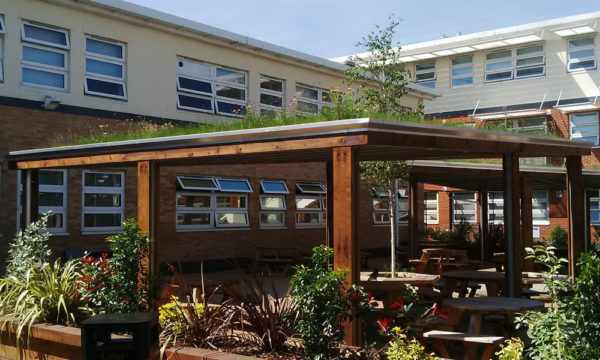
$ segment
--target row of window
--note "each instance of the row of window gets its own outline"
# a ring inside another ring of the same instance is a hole
[[[477,193],[473,192],[455,192],[451,194],[452,203],[451,218],[452,223],[457,224],[463,223],[470,224],[475,224],[478,222],[477,199]],[[532,212],[534,225],[548,225],[550,221],[548,191],[532,191]],[[491,224],[503,224],[504,219],[503,206],[503,192],[488,192],[488,222]],[[439,217],[438,196],[438,192],[426,192],[424,200],[424,218],[426,224],[439,224]],[[600,206],[597,213],[600,220]]]
[[[489,83],[524,78],[542,76],[546,74],[546,62],[543,43],[510,49],[496,50],[485,54],[484,82]],[[594,35],[568,40],[567,63],[567,70],[570,72],[596,69],[596,60],[595,39]],[[473,54],[451,58],[451,87],[455,88],[473,85]],[[436,60],[430,60],[415,63],[415,81],[421,85],[432,88],[436,88]]]
[[[248,84],[246,72],[181,58],[177,62],[177,105],[178,109],[233,116],[241,116],[246,113],[248,101]],[[68,30],[27,22],[23,22],[21,30],[22,59],[21,64],[21,83],[26,85],[52,89],[67,90],[68,86],[70,38]],[[120,42],[104,39],[91,35],[85,35],[85,75],[84,88],[85,94],[127,100],[126,73],[126,45]],[[284,107],[285,84],[283,80],[262,76],[260,80],[260,110],[266,112],[282,112]],[[304,85],[297,85],[295,90],[296,106],[301,113],[316,114],[325,106],[330,106],[331,100],[327,91]],[[0,82],[3,81],[2,44],[5,27],[2,15],[0,15]]]

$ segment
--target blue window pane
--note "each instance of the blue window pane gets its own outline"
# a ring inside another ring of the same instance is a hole
[[[61,53],[45,50],[40,49],[27,46],[23,46],[23,60],[26,61],[38,63],[53,66],[64,68],[65,66],[65,55]]]
[[[180,76],[178,77],[180,88],[189,90],[212,94],[212,87],[211,83],[203,81],[196,80]]]
[[[517,70],[516,75],[518,77],[536,76],[543,75],[544,73],[544,68],[542,67],[536,67],[532,68]]]
[[[580,59],[594,57],[595,53],[593,48],[589,49],[575,51],[571,51],[569,54],[570,59]]]
[[[590,215],[590,222],[595,223],[600,223],[600,212],[591,212]]]
[[[106,81],[94,79],[87,78],[86,80],[88,89],[88,91],[98,93],[123,97],[125,96],[125,92],[123,84]]]
[[[96,73],[99,74],[121,78],[123,77],[123,69],[122,65],[120,65],[92,59],[86,59],[86,72]]]
[[[89,52],[121,59],[123,58],[123,50],[122,46],[92,39],[87,38],[86,41],[86,51]]]
[[[216,68],[216,76],[219,80],[224,81],[241,84],[245,84],[246,80],[245,79],[245,74],[238,72],[226,69],[218,68]]]
[[[591,69],[595,68],[595,60],[589,60],[585,61],[581,61],[569,64],[569,70],[587,69]]]
[[[246,113],[246,107],[245,105],[235,104],[218,101],[217,104],[217,108],[218,112],[222,113],[226,113],[238,115],[245,115]]]
[[[508,71],[509,72],[503,72],[492,74],[490,74],[486,75],[486,81],[493,81],[511,79],[512,77],[512,72]]]
[[[512,66],[512,61],[503,61],[505,62],[490,63],[486,65],[486,71],[492,71],[497,70],[510,69]]]
[[[424,86],[430,88],[435,88],[435,81],[431,81],[429,82],[418,82],[419,85]]]
[[[261,181],[261,184],[264,191],[266,193],[272,192],[277,193],[288,193],[288,191],[283,181]]]
[[[467,75],[472,74],[472,67],[464,67],[466,68],[462,68],[452,69],[452,76],[456,76]]]
[[[65,79],[64,74],[60,74],[28,68],[22,68],[22,82],[27,83],[40,85],[59,88],[65,88]]]
[[[196,108],[194,109],[213,111],[213,104],[211,99],[202,98],[183,95],[178,95],[179,101],[180,106],[190,108]]]
[[[471,85],[473,84],[473,78],[471,77],[464,77],[466,78],[453,79],[452,82],[452,86],[456,86]]]
[[[222,191],[246,192],[251,192],[252,190],[246,180],[233,180],[217,179],[218,182]]]
[[[66,34],[62,32],[54,30],[39,27],[29,24],[24,24],[25,37],[45,42],[63,46],[67,46],[67,41]]]

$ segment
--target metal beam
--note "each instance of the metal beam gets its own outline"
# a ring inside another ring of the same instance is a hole
[[[22,188],[23,192],[23,221],[20,228],[24,229],[31,223],[37,221],[39,217],[39,170],[33,169],[24,172],[24,183]]]
[[[488,248],[487,244],[489,240],[487,238],[489,226],[488,221],[488,202],[487,191],[479,191],[478,195],[479,199],[480,211],[480,259],[483,263],[487,260],[488,256]]]
[[[522,247],[524,248],[533,246],[533,235],[532,190],[531,180],[527,177],[521,177],[521,210],[522,240]],[[524,262],[524,271],[534,271],[534,259],[526,259]]]
[[[504,214],[505,248],[506,256],[505,273],[506,277],[505,286],[505,295],[509,297],[519,297],[521,293],[521,284],[522,280],[521,263],[522,252],[521,248],[520,209],[519,203],[520,195],[519,162],[519,158],[517,154],[513,153],[503,153],[504,200]]]
[[[419,209],[418,194],[418,181],[409,181],[409,192],[410,200],[409,209],[410,213],[409,224],[409,240],[408,253],[409,259],[414,259],[416,256],[416,244],[418,236],[419,221],[418,220]]]

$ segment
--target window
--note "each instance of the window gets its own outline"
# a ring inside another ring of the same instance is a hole
[[[125,44],[90,37],[86,37],[85,87],[85,93],[87,94],[119,99],[127,99],[126,85],[125,80]]]
[[[599,142],[599,120],[597,112],[591,112],[589,113],[576,113],[570,114],[570,138],[574,140],[578,140],[590,142],[598,146]]]
[[[438,196],[438,192],[426,192],[424,198],[424,217],[426,225],[431,224],[439,224],[439,219]]]
[[[418,84],[424,86],[431,88],[435,88],[436,73],[435,68],[435,60],[424,62],[416,63],[415,68],[415,79]]]
[[[327,91],[309,87],[301,85],[297,85],[296,90],[295,97],[297,101],[297,108],[299,112],[309,114],[315,114],[319,113],[324,106],[331,106],[332,101]]]
[[[488,192],[487,197],[488,195],[488,220],[489,224],[499,225],[504,223],[504,215],[503,211],[504,203],[503,192]]]
[[[184,59],[179,59],[177,71],[177,102],[178,108],[188,110],[232,116],[242,116],[246,113],[247,95],[247,78],[246,73]]]
[[[284,90],[285,86],[283,81],[267,77],[261,76],[260,81],[260,109],[261,113],[283,112]]]
[[[595,69],[596,67],[595,39],[592,35],[591,37],[587,37],[571,39],[568,42],[568,71],[573,71]]]
[[[539,44],[520,48],[500,50],[486,54],[485,82],[492,82],[545,75],[545,59],[543,45]]]
[[[67,86],[68,58],[69,41],[67,31],[29,23],[23,23],[21,36],[22,42],[22,60],[21,64],[22,76],[21,78],[22,84],[37,86],[54,89],[66,90]]]
[[[297,183],[296,186],[297,191],[296,202],[296,227],[314,227],[325,226],[326,222],[326,189],[325,184],[319,183]]]
[[[452,87],[458,87],[469,86],[473,85],[473,55],[456,58],[451,60],[452,66],[451,73],[452,81],[451,83]]]
[[[590,224],[593,225],[600,225],[600,191],[598,190],[590,190],[590,200],[589,198],[590,204],[589,203],[590,208]]]
[[[549,225],[549,208],[548,191],[541,190],[532,191],[532,213],[533,225]]]
[[[4,19],[2,15],[0,15],[0,83],[3,82],[3,34],[5,34],[5,28]]]
[[[477,223],[477,202],[476,193],[472,192],[467,192],[463,193],[453,193],[453,221],[455,224],[462,223],[472,224]]]
[[[125,186],[124,172],[115,172],[83,171],[83,187],[82,196],[83,200],[82,215],[83,233],[90,233],[99,232],[103,233],[112,232],[117,232],[121,230],[121,224],[125,217],[124,208]]]
[[[260,180],[261,188],[263,193],[260,197],[260,223],[261,227],[283,227],[285,224],[285,217],[286,203],[285,194],[289,193],[284,180]]]
[[[248,211],[248,197],[243,193],[251,193],[252,189],[247,179],[236,179],[178,175],[176,179],[180,190],[176,194],[176,231],[240,227],[245,227],[249,226]]]
[[[374,224],[390,224],[390,204],[388,192],[380,188],[374,188],[375,197],[373,199],[373,220]],[[403,222],[407,222],[409,217],[409,204],[408,195],[406,187],[399,187],[398,194],[398,221]]]

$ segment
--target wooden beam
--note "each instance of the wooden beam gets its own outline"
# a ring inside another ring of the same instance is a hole
[[[521,177],[521,224],[522,228],[521,235],[522,248],[531,247],[533,246],[533,230],[532,197],[532,190],[531,179],[527,177]],[[524,271],[534,271],[534,259],[526,259],[524,262]]]
[[[350,147],[339,147],[333,149],[332,173],[333,181],[333,235],[334,269],[348,269],[347,284],[358,284],[360,277],[359,254],[359,246],[357,233],[358,213],[358,193],[359,181],[358,162],[356,150]],[[347,344],[355,346],[361,345],[359,319],[355,318],[346,323],[344,327]]]
[[[334,221],[334,205],[333,201],[334,197],[333,192],[334,187],[333,174],[333,163],[330,161],[326,163],[327,198],[326,205],[327,206],[326,211],[327,220],[326,224],[327,228],[326,237],[326,246],[333,248],[333,237]]]
[[[37,221],[39,217],[39,170],[33,169],[25,171],[24,176],[24,182],[22,186],[23,196],[23,221],[20,228],[24,229],[31,223]],[[66,222],[66,219],[62,220]]]
[[[503,153],[504,200],[504,220],[505,242],[506,261],[505,268],[506,279],[505,283],[506,287],[505,292],[506,296],[511,297],[520,297],[522,277],[521,260],[522,256],[520,222],[521,218],[519,201],[520,197],[519,158],[516,153]]]
[[[151,247],[150,262],[149,266],[154,274],[158,273],[159,258],[158,257],[158,241],[157,236],[158,230],[157,217],[160,212],[158,208],[160,204],[158,187],[159,181],[159,167],[155,162],[147,161],[141,161],[137,163],[137,207],[138,211],[137,220],[141,231],[147,233],[154,241]]]
[[[413,180],[409,182],[409,234],[408,255],[410,260],[416,258],[416,243],[418,238],[419,222],[419,210],[420,208],[418,200],[418,187],[419,183]]]
[[[487,260],[489,253],[487,245],[489,241],[487,237],[489,228],[488,219],[488,202],[487,191],[479,191],[478,194],[480,210],[480,260],[483,262]]]
[[[16,167],[20,169],[84,166],[156,160],[170,160],[200,158],[206,157],[237,156],[251,154],[257,154],[330,148],[338,146],[350,146],[367,144],[368,140],[367,135],[351,135],[347,136],[341,136],[305,139],[251,143],[232,145],[209,146],[178,149],[166,149],[140,152],[120,153],[74,157],[69,157],[53,159],[17,162]]]
[[[589,190],[584,190],[585,198],[585,235],[584,252],[587,252],[591,250],[591,236],[592,238],[591,229],[591,194]]]
[[[585,243],[585,220],[583,214],[585,214],[583,181],[582,176],[582,161],[580,156],[568,156],[566,159],[567,179],[567,197],[568,227],[568,249],[569,275],[577,276],[578,270],[576,265],[580,255],[584,251]]]

